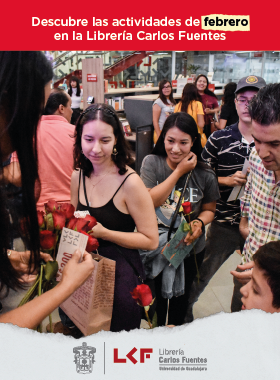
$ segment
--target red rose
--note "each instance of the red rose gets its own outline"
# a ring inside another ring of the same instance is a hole
[[[66,219],[65,214],[59,211],[55,211],[51,214],[53,215],[53,220],[54,228],[57,230],[62,230],[63,227],[65,227]]]
[[[78,220],[74,215],[69,221],[66,227],[70,229],[74,230]]]
[[[139,285],[131,292],[132,298],[136,300],[139,305],[145,307],[145,306],[149,306],[152,303],[153,299],[151,290],[149,286],[144,284],[140,284],[142,285]]]
[[[49,200],[48,202],[44,204],[46,212],[46,214],[47,214],[54,211],[58,209],[59,205],[58,204],[55,200]]]
[[[189,202],[184,202],[183,204],[182,202],[183,211],[184,209],[184,214],[188,214],[191,213],[192,209],[191,203]]]
[[[88,225],[90,222],[84,218],[77,218],[77,222],[74,229],[79,232],[83,232],[82,231],[86,232],[90,229],[88,229]]]
[[[37,215],[39,228],[44,228],[45,224],[44,217],[44,212],[42,211],[38,211],[37,209]]]
[[[56,243],[56,236],[52,231],[44,230],[42,231],[40,231],[40,244],[42,249],[48,250],[53,249]]]
[[[99,246],[98,240],[90,235],[83,231],[79,231],[82,233],[87,236],[88,236],[88,240],[86,248],[86,251],[89,252],[95,251]]]
[[[60,205],[59,210],[60,211],[64,214],[67,220],[68,220],[73,216],[74,216],[75,207],[72,204],[68,203],[64,203]]]
[[[87,227],[88,228],[87,231],[93,230],[92,229],[96,224],[97,226],[97,222],[95,218],[89,215],[86,215],[84,219],[85,220],[89,221],[89,225],[88,223]]]

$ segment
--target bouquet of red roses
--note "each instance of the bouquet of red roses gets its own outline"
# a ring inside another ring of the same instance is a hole
[[[57,253],[62,229],[65,227],[84,234],[88,236],[88,240],[86,248],[86,252],[92,252],[98,249],[99,244],[97,239],[88,234],[97,223],[96,219],[88,214],[83,218],[76,218],[74,215],[75,207],[69,203],[58,204],[55,200],[49,200],[45,205],[45,212],[41,211],[37,211],[38,223],[40,232],[40,245],[41,251],[48,253],[52,256],[53,261],[41,262],[40,271],[33,286],[28,291],[21,301],[19,305],[20,306],[54,287],[57,283],[55,279],[58,269],[58,264],[56,260]],[[39,326],[37,330],[41,332],[41,326]],[[51,315],[49,315],[50,321],[52,327]]]
[[[87,233],[98,223],[95,218],[89,215],[84,218],[76,218],[74,215],[75,207],[69,203],[58,204],[55,200],[49,200],[45,205],[45,212],[41,211],[37,211],[38,221],[40,232],[40,245],[42,250],[51,254],[54,260],[57,254],[57,249],[59,240],[63,227],[66,227],[84,234],[88,236],[88,241],[86,249],[89,252],[95,251],[99,245],[98,240]]]

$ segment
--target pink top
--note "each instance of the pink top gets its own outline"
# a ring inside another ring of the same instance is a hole
[[[44,210],[44,203],[51,199],[53,199],[59,202],[70,202],[70,188],[71,176],[73,169],[73,147],[74,141],[73,136],[75,127],[67,121],[64,117],[56,115],[41,116],[42,117],[38,127],[38,143],[37,147],[38,151],[39,176],[41,184],[41,192],[40,197],[37,203],[37,209]]]

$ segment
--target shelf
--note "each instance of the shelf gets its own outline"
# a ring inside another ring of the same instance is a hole
[[[127,141],[134,142],[136,141],[136,132],[132,132],[132,135],[130,136],[126,136],[125,134],[125,138]]]
[[[159,91],[159,87],[148,87],[140,88],[136,87],[138,88],[123,88],[113,89],[109,89],[108,92],[104,93],[104,96],[108,96],[118,94],[132,93],[143,92],[148,92]]]

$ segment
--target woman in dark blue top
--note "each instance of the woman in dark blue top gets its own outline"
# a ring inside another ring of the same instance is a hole
[[[158,235],[156,218],[152,200],[139,176],[128,166],[130,155],[118,118],[113,108],[104,104],[96,104],[87,108],[77,121],[75,136],[74,159],[75,168],[80,169],[73,172],[71,183],[71,201],[77,210],[86,210],[97,219],[98,223],[92,230],[92,235],[99,240],[100,246],[98,250],[101,255],[116,261],[116,269],[115,290],[111,331],[129,330],[140,326],[141,316],[141,309],[132,298],[130,293],[139,283],[134,268],[143,278],[144,274],[140,257],[137,249],[154,249],[158,244]]]

